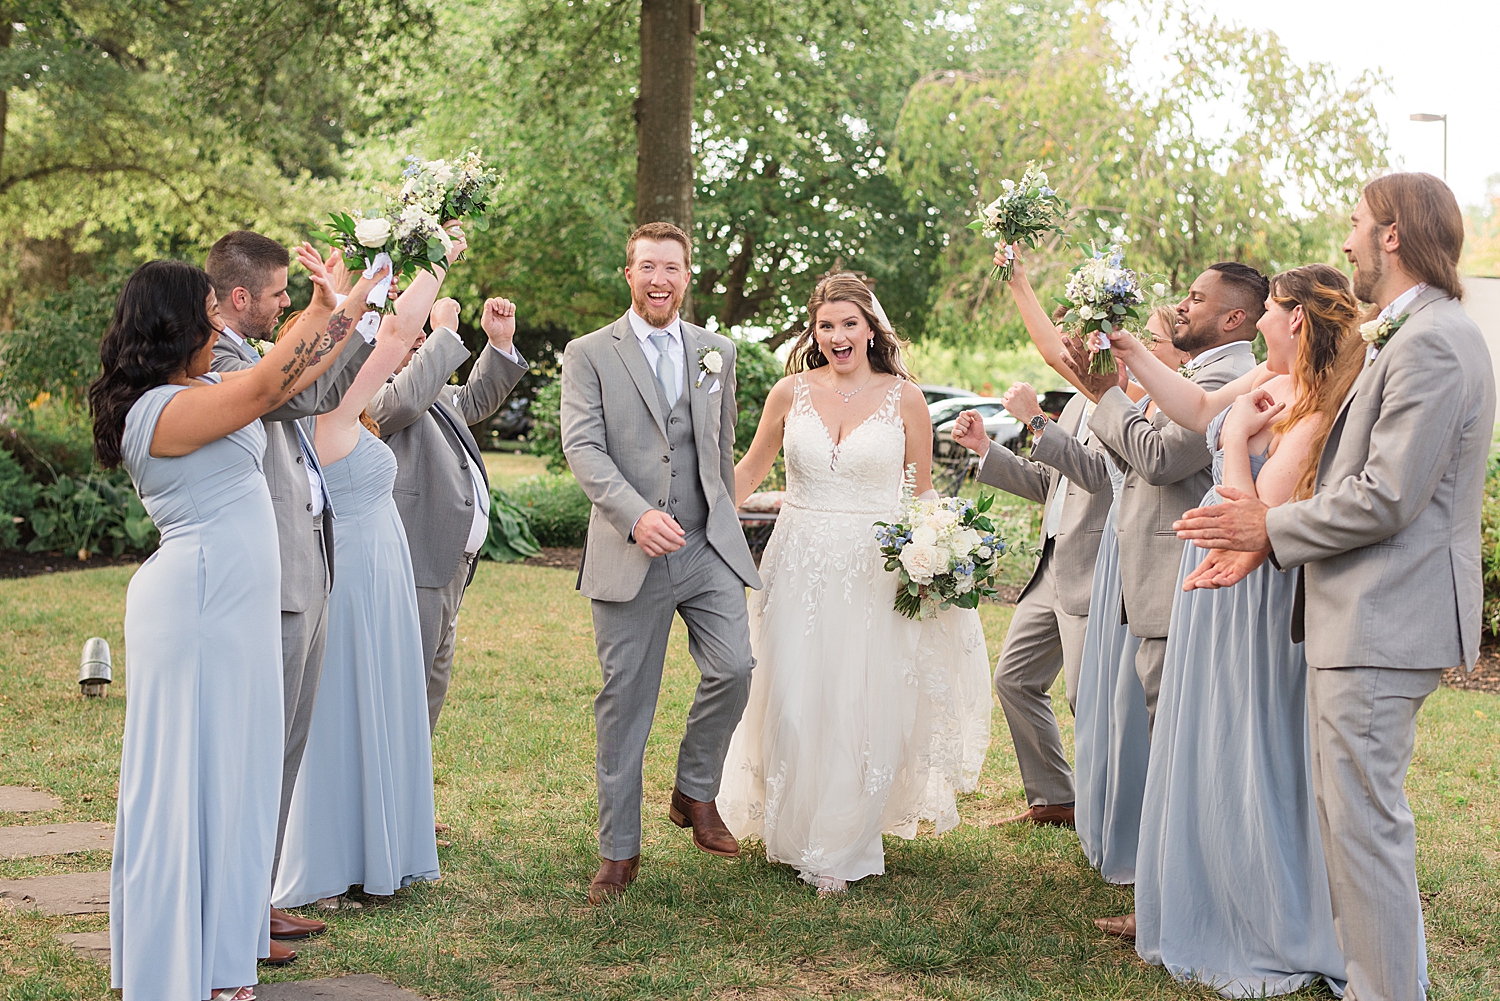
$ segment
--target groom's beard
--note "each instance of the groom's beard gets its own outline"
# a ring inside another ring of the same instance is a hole
[[[1366,303],[1375,303],[1376,289],[1383,277],[1383,265],[1379,246],[1373,234],[1367,244],[1365,256],[1355,261],[1355,270],[1352,277],[1352,290],[1357,300]]]
[[[654,328],[661,329],[667,326],[678,313],[685,293],[680,291],[673,294],[665,307],[658,307],[654,305],[643,295],[638,296],[633,293],[632,300],[634,310]]]

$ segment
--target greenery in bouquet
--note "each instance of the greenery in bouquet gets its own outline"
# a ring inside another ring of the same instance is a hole
[[[919,501],[913,495],[914,466],[908,468],[902,493],[903,515],[897,523],[876,522],[876,538],[882,554],[886,557],[885,570],[899,574],[894,609],[912,619],[927,619],[950,607],[975,608],[982,597],[996,595],[997,563],[1008,547],[988,515],[995,495],[983,494],[976,502],[953,496]]]
[[[1141,329],[1148,312],[1140,275],[1124,266],[1124,253],[1117,244],[1100,251],[1091,241],[1085,253],[1085,259],[1071,270],[1064,296],[1054,300],[1069,308],[1061,323],[1079,330],[1094,351],[1090,363],[1090,373],[1116,373],[1117,367],[1110,348],[1109,335],[1119,330]],[[1159,281],[1153,289],[1158,298],[1166,294],[1166,286]]]
[[[406,158],[408,165],[402,176],[404,180],[399,199],[403,205],[419,205],[427,212],[444,221],[459,220],[479,231],[488,229],[487,203],[497,186],[497,173],[485,164],[477,149],[469,149],[451,163],[444,159],[425,161],[412,154]]]
[[[980,217],[966,227],[979,232],[987,239],[997,240],[996,249],[1007,248],[1007,263],[993,269],[990,277],[1010,281],[1013,269],[1011,246],[1020,243],[1033,247],[1038,246],[1043,235],[1049,232],[1062,232],[1062,224],[1069,208],[1068,204],[1049,184],[1047,174],[1032,161],[1027,164],[1019,183],[1008,178],[1001,181],[1002,195],[980,209]]]

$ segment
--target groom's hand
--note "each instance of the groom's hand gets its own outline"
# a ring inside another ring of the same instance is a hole
[[[632,534],[637,545],[651,558],[662,556],[680,549],[685,543],[685,533],[678,523],[669,515],[657,509],[647,510],[638,520]]]

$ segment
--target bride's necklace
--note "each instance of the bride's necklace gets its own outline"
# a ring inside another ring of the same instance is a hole
[[[865,388],[872,381],[874,372],[857,388],[850,392],[845,392],[839,389],[830,381],[830,389],[843,398],[843,402],[847,404],[851,399]]]

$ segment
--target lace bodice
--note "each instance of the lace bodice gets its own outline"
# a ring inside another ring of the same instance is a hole
[[[793,405],[785,423],[783,446],[786,458],[787,490],[782,504],[817,511],[890,515],[898,505],[904,469],[905,432],[899,409],[903,383],[898,378],[879,409],[835,444],[812,403],[804,374],[795,377]]]

